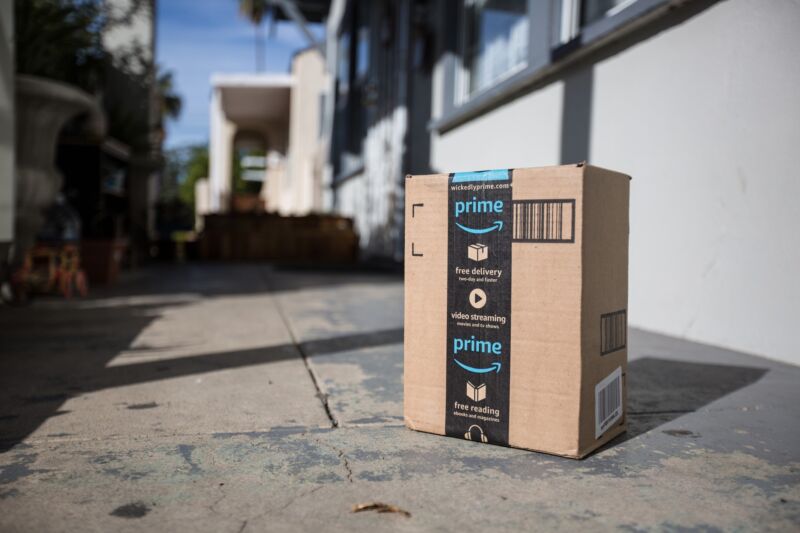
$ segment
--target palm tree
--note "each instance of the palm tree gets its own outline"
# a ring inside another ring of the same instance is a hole
[[[238,0],[240,13],[244,16],[254,25],[255,31],[256,71],[261,72],[264,68],[264,38],[261,24],[266,15],[272,11],[273,7],[269,0]]]
[[[155,94],[157,111],[156,140],[159,146],[165,136],[165,123],[168,119],[175,120],[179,117],[182,109],[182,98],[175,90],[173,78],[173,73],[170,71],[162,71],[159,67],[154,90]]]
[[[175,120],[179,117],[182,107],[182,97],[175,91],[173,79],[173,73],[170,71],[163,71],[159,73],[157,80],[157,88],[159,111],[159,116],[162,120],[167,118]]]

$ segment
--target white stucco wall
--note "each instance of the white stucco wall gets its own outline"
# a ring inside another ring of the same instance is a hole
[[[142,52],[144,61],[152,61],[154,52],[154,15],[153,10],[149,2],[142,2],[132,14],[125,24],[121,23],[115,24],[103,34],[103,44],[107,50],[118,57],[132,53],[137,48]],[[106,5],[112,18],[117,19],[122,19],[129,14],[132,8],[137,7],[133,0],[106,0]],[[131,69],[144,68],[144,65],[132,64]]]
[[[371,127],[364,141],[363,162],[365,171],[338,184],[336,191],[336,213],[346,217],[352,217],[359,237],[362,257],[366,259],[374,256],[402,260],[402,250],[399,244],[402,237],[402,221],[397,212],[402,213],[403,199],[401,187],[404,177],[400,172],[403,140],[407,125],[406,107],[397,107],[387,116]]]
[[[800,243],[797,201],[800,195],[796,153],[800,142],[800,1],[727,0],[715,4],[684,21],[583,69],[591,69],[589,160],[595,164],[632,174],[629,315],[631,325],[800,364],[800,350],[795,330],[800,321],[800,280],[797,273],[800,262]],[[441,171],[468,169],[548,165],[560,163],[564,82],[557,81],[439,136],[433,135],[433,165]]]
[[[289,124],[289,142],[287,160],[287,201],[280,211],[285,214],[304,215],[321,209],[321,170],[315,167],[318,156],[320,131],[320,95],[327,83],[325,72],[324,59],[318,49],[307,49],[297,54],[292,62],[291,71],[295,82],[291,89],[291,102]]]
[[[209,161],[209,212],[227,212],[229,206],[231,186],[231,171],[232,145],[235,132],[235,127],[226,117],[222,107],[221,89],[213,88],[211,97],[210,108]]]

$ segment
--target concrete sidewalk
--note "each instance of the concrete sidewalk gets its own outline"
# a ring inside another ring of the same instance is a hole
[[[397,275],[281,270],[259,265],[189,265],[145,270],[111,290],[97,290],[89,300],[40,300],[23,309],[0,308],[0,531],[164,531],[429,530],[468,531],[614,529],[643,530],[798,530],[800,521],[800,369],[753,356],[637,331],[630,332],[629,433],[585,460],[578,461],[411,432],[402,426],[402,281]],[[352,505],[377,501],[395,505],[411,513],[350,512]]]

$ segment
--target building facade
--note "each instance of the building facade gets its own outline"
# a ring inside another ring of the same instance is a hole
[[[322,181],[324,161],[319,142],[321,123],[321,98],[326,82],[323,56],[317,48],[309,48],[296,54],[292,61],[290,74],[217,74],[212,79],[212,88],[209,155],[210,173],[207,190],[207,196],[197,205],[209,212],[226,212],[233,206],[234,168],[241,167],[239,174],[252,181],[262,200],[264,209],[284,215],[303,215],[322,210]]]
[[[799,322],[800,283],[796,283],[793,266],[800,262],[800,238],[793,230],[793,201],[800,193],[792,150],[800,141],[800,65],[794,57],[800,46],[800,6],[795,2],[758,2],[754,0],[513,0],[363,1],[334,2],[328,21],[328,64],[335,77],[332,102],[330,177],[333,209],[355,218],[365,254],[402,259],[403,175],[413,173],[538,166],[585,161],[631,174],[630,325],[799,363],[790,324]]]
[[[402,259],[403,209],[404,201],[403,178],[406,173],[426,173],[430,168],[428,123],[431,117],[432,79],[436,41],[434,21],[437,4],[419,0],[378,1],[334,2],[328,19],[327,36],[328,69],[334,77],[328,111],[331,126],[328,132],[331,194],[330,205],[337,213],[353,218],[361,239],[362,255],[367,258]]]

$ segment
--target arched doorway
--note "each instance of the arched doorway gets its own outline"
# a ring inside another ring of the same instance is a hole
[[[265,186],[267,175],[267,160],[268,140],[263,133],[253,130],[240,130],[235,134],[233,142],[233,156],[231,160],[231,211],[236,212],[242,212],[263,211],[265,204]]]

